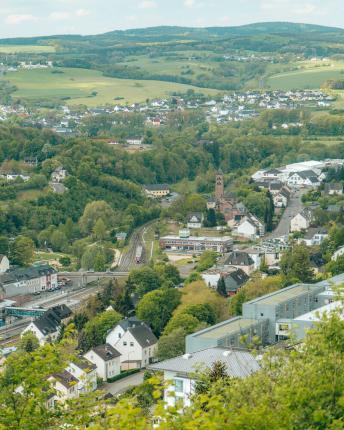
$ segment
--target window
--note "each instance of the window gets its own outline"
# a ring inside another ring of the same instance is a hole
[[[125,340],[123,343],[123,346],[127,346],[127,342]]]
[[[261,312],[260,315],[262,318],[264,315],[264,313]]]
[[[183,385],[184,381],[180,379],[175,379],[174,382],[174,389],[175,387],[174,391],[176,392],[180,392],[179,393],[183,392]]]
[[[134,347],[134,342],[130,342],[130,347]]]
[[[118,333],[118,337],[121,338],[121,333]]]

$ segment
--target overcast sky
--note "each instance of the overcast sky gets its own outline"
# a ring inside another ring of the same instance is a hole
[[[266,21],[286,21],[311,23],[334,26],[344,27],[344,0],[0,0],[0,37],[8,37],[59,34],[73,33],[84,34],[95,34],[118,29],[135,28],[162,25],[197,26],[227,26]]]

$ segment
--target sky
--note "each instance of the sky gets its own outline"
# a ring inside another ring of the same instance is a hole
[[[137,28],[162,25],[171,25],[201,27],[206,26],[230,26],[267,21],[287,21],[308,23],[340,27],[344,27],[344,0],[339,0],[0,0],[0,38],[58,34],[97,34],[118,29]]]

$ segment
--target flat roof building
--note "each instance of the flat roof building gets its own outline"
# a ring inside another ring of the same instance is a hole
[[[180,251],[194,253],[201,253],[206,250],[211,250],[222,254],[231,251],[233,246],[233,240],[230,236],[216,237],[186,236],[181,237],[181,235],[178,236],[172,235],[160,237],[160,247],[167,251]]]

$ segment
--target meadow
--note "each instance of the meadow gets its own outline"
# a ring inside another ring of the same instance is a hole
[[[51,45],[0,45],[0,53],[5,54],[29,53],[36,53],[34,54],[43,53],[50,53],[55,52],[55,47]]]
[[[315,89],[320,88],[325,81],[331,79],[344,78],[344,61],[323,63],[318,61],[316,62],[303,62],[298,65],[299,69],[292,71],[275,74],[267,78],[266,85],[272,89],[289,90],[296,89]]]
[[[208,94],[217,94],[218,90],[206,89],[201,89],[188,85],[158,81],[120,79],[104,77],[100,71],[72,68],[60,68],[54,69],[23,70],[9,73],[5,77],[17,87],[17,91],[12,95],[16,98],[22,98],[31,101],[47,100],[54,101],[64,100],[69,105],[83,104],[89,106],[96,106],[116,103],[121,104],[145,101],[147,99],[167,96],[174,92],[184,92],[191,89]]]

